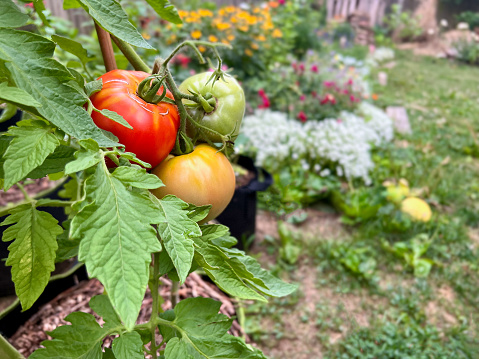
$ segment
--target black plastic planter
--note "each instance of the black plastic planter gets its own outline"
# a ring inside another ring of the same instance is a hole
[[[23,116],[23,112],[21,110],[17,110],[16,114],[11,118],[8,120],[1,123],[0,124],[0,132],[6,132],[10,126],[14,126],[16,123],[17,122],[21,120]],[[3,110],[4,109],[0,109],[0,115],[2,114]]]
[[[222,214],[217,217],[217,221],[229,227],[232,236],[238,239],[237,248],[244,249],[244,243],[255,233],[256,225],[257,192],[266,190],[273,182],[273,178],[268,172],[261,168],[256,167],[252,159],[241,155],[238,161],[238,165],[254,173],[254,178],[246,185],[236,189],[232,200]]]

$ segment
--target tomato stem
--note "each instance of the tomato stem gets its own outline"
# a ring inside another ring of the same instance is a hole
[[[135,70],[139,71],[143,71],[151,74],[151,69],[141,58],[132,47],[132,46],[120,39],[112,35],[111,37],[117,46]]]
[[[159,301],[159,284],[160,252],[154,253],[153,264],[153,284],[151,288],[150,287],[152,298],[152,310],[149,323],[150,324],[151,338],[151,352],[152,358],[157,359],[157,352],[158,348],[156,341],[156,327],[157,329],[156,319],[158,315]]]
[[[216,48],[219,47],[225,47],[231,49],[231,45],[220,43],[213,43],[205,41],[195,40],[187,40],[177,46],[167,58],[163,61],[163,67],[166,67],[169,62],[183,47],[188,46],[192,48],[195,52],[201,64],[205,64],[205,60],[198,48],[197,45],[200,45],[211,48],[213,49],[217,58],[220,58],[218,52]]]

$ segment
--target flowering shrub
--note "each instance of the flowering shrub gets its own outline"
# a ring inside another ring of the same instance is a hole
[[[370,183],[369,171],[375,167],[371,157],[372,146],[379,146],[393,138],[393,125],[391,119],[380,109],[364,102],[359,105],[358,112],[364,114],[364,118],[352,113],[343,111],[340,115],[340,119],[326,119],[320,122],[309,121],[303,124],[295,120],[288,119],[287,114],[268,110],[256,110],[254,115],[245,117],[243,121],[242,133],[248,140],[238,147],[238,151],[254,156],[258,165],[263,166],[272,171],[277,171],[282,167],[299,163],[306,170],[312,171],[324,177],[334,175],[348,179],[361,178],[366,184]]]
[[[375,67],[387,61],[392,61],[395,57],[395,53],[393,49],[386,47],[379,47],[377,48],[376,48],[371,52],[366,60],[367,64],[371,66]]]
[[[252,98],[250,102],[254,104],[259,108],[269,108],[287,113],[290,118],[295,118],[303,122],[310,120],[323,120],[327,118],[337,118],[342,111],[353,112],[364,97],[369,97],[369,86],[364,80],[364,76],[368,73],[363,67],[363,62],[344,65],[353,59],[337,55],[327,60],[320,58],[311,52],[303,62],[292,61],[291,66],[286,67],[280,66],[273,70],[268,81],[249,82],[250,87],[255,88],[261,86],[257,92],[256,98]]]

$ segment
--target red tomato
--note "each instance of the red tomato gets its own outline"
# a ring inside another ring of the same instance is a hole
[[[151,171],[161,179],[165,186],[150,191],[160,199],[169,194],[173,194],[184,201],[199,206],[211,204],[212,207],[207,217],[199,223],[204,223],[215,218],[224,210],[231,200],[234,194],[235,188],[235,176],[233,168],[225,155],[209,145],[201,144],[188,154],[179,156],[170,156],[166,159],[158,166]]]
[[[105,109],[115,112],[122,116],[134,129],[130,129],[110,119],[95,111],[92,114],[93,120],[98,127],[114,134],[125,147],[126,151],[135,153],[140,160],[150,163],[153,168],[166,158],[174,146],[180,123],[180,119],[176,106],[163,102],[153,104],[146,102],[136,94],[139,83],[150,74],[138,71],[113,70],[101,76],[103,84],[102,90],[94,94],[90,98],[94,107],[100,110]],[[167,97],[173,98],[172,94],[167,90]],[[158,94],[162,94],[163,88],[159,88]]]

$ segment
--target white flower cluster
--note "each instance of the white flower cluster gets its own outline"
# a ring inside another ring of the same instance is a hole
[[[362,104],[359,109],[367,116],[367,120],[352,113],[343,112],[339,119],[328,119],[321,121],[309,121],[303,124],[295,120],[288,119],[286,114],[267,110],[258,110],[252,115],[244,118],[241,133],[249,139],[237,148],[238,152],[244,153],[255,156],[257,164],[274,171],[297,162],[306,170],[311,170],[323,176],[335,175],[349,179],[354,178],[362,178],[366,184],[370,184],[369,172],[375,167],[371,157],[371,148],[391,140],[393,136],[392,122],[380,109],[368,104]]]
[[[386,47],[379,47],[374,50],[368,57],[366,61],[369,66],[376,67],[384,62],[393,60],[395,57],[395,53],[393,49]]]

